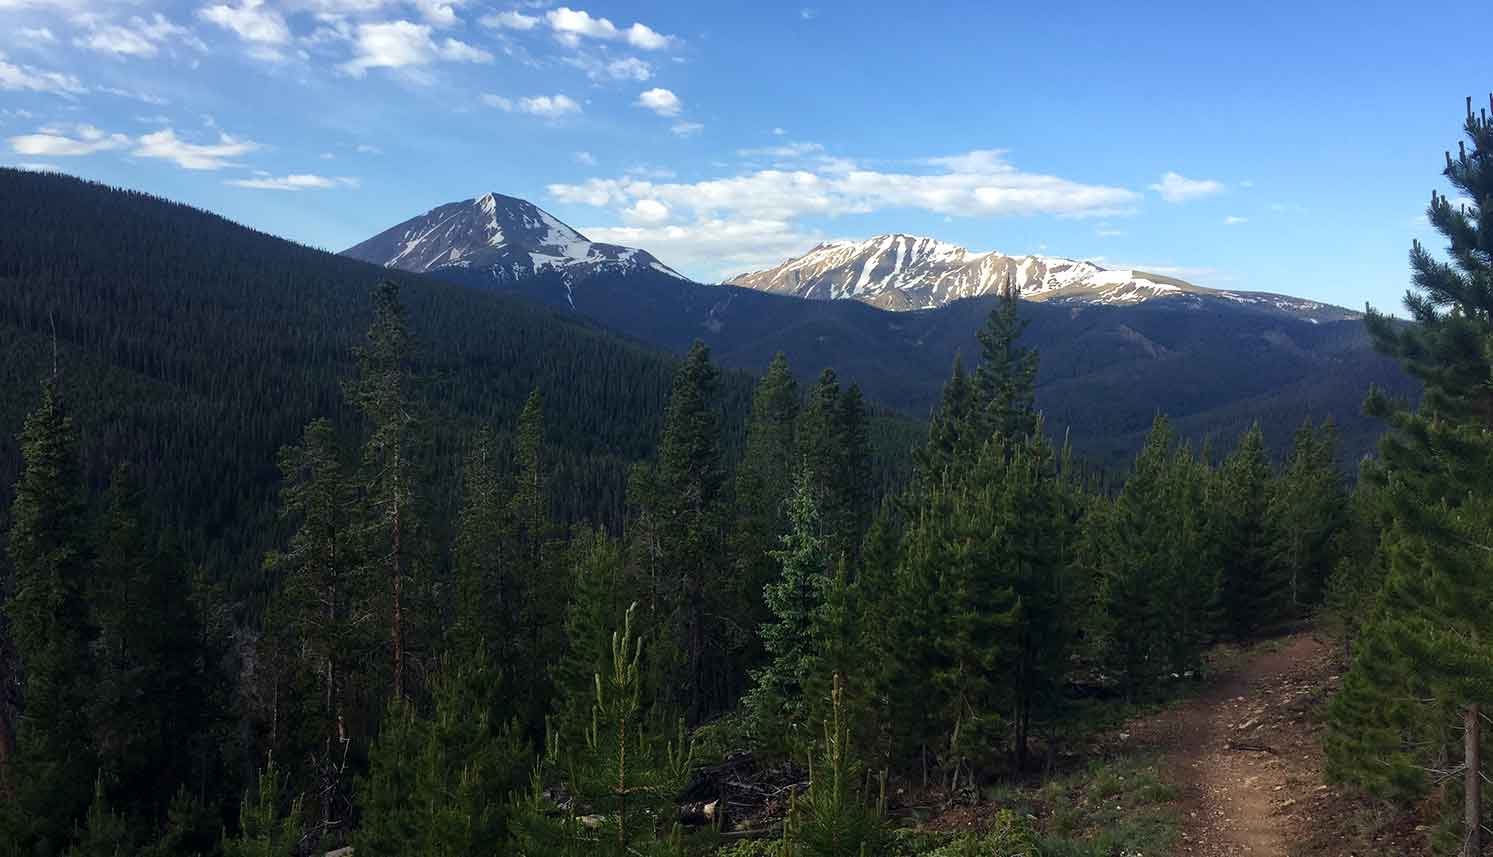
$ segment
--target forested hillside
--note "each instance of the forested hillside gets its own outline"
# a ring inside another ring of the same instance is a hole
[[[295,439],[306,422],[321,415],[344,427],[350,419],[339,385],[352,365],[352,349],[370,320],[371,290],[385,271],[251,231],[200,210],[60,176],[0,169],[0,218],[8,227],[0,252],[0,383],[8,393],[0,401],[0,498],[8,499],[20,464],[15,440],[24,414],[35,404],[35,383],[58,362],[81,433],[85,479],[97,490],[115,465],[127,461],[140,471],[143,489],[200,563],[242,574],[275,535],[276,449]],[[421,430],[420,463],[437,483],[451,484],[466,434],[480,424],[497,430],[495,455],[508,459],[512,426],[529,392],[544,389],[556,477],[552,512],[563,520],[591,520],[614,528],[620,525],[627,467],[652,453],[674,360],[595,328],[585,319],[560,317],[534,305],[398,273],[405,292],[416,359],[432,411]],[[733,449],[737,446],[751,380],[741,374],[726,374],[721,405]],[[905,446],[907,427],[879,420],[875,433],[888,444]],[[431,497],[435,521],[446,521],[454,509],[454,490]]]

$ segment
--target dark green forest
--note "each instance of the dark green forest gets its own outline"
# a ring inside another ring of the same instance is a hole
[[[1468,104],[1465,143],[1443,174],[1471,208],[1433,196],[1428,215],[1450,244],[1445,260],[1415,244],[1408,324],[1370,314],[1373,341],[1425,387],[1418,403],[1366,388],[1367,408],[1386,428],[1379,455],[1349,480],[1334,423],[1306,421],[1272,444],[1262,427],[1198,446],[1161,414],[1123,473],[1087,464],[1037,404],[1041,359],[1014,298],[991,305],[969,360],[955,359],[926,427],[878,413],[859,388],[826,369],[804,382],[781,354],[756,379],[722,370],[701,341],[676,360],[520,303],[287,246],[186,208],[47,176],[5,176],[4,217],[30,236],[0,248],[0,334],[7,338],[5,417],[19,415],[8,499],[0,719],[0,854],[303,856],[351,846],[358,855],[686,855],[1123,854],[1154,843],[1078,835],[1006,813],[991,840],[910,835],[902,823],[911,794],[954,796],[1055,773],[1117,712],[1174,698],[1202,677],[1216,642],[1249,642],[1305,620],[1333,626],[1350,665],[1324,738],[1334,780],[1395,805],[1433,806],[1439,848],[1480,854],[1482,727],[1490,696],[1488,538],[1493,459],[1493,122]],[[790,787],[741,835],[726,770],[788,770]],[[111,230],[80,230],[53,217],[68,207],[9,190],[76,194],[77,218],[112,222]]]

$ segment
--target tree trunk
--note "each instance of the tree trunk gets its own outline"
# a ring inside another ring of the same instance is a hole
[[[403,698],[403,664],[404,660],[402,622],[401,514],[400,505],[402,487],[400,483],[401,465],[399,454],[396,450],[394,461],[394,481],[392,517],[392,638],[394,663],[393,668],[393,685],[395,698]]]
[[[1481,853],[1481,809],[1480,714],[1479,705],[1469,705],[1464,712],[1464,821],[1465,831],[1462,857],[1478,857]]]

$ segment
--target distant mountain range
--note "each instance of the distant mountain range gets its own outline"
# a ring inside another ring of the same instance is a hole
[[[1181,431],[1194,438],[1215,437],[1225,446],[1257,419],[1278,451],[1304,418],[1334,418],[1340,426],[1347,461],[1370,450],[1383,425],[1360,415],[1362,398],[1371,382],[1404,396],[1416,392],[1395,363],[1374,353],[1357,313],[1317,302],[1278,295],[1214,290],[1143,271],[1108,270],[1094,263],[1057,258],[979,254],[930,239],[899,235],[825,245],[780,266],[714,285],[691,282],[643,250],[594,243],[531,203],[495,193],[435,208],[346,251],[347,255],[396,269],[516,295],[581,315],[645,343],[678,352],[703,339],[723,365],[759,372],[781,350],[803,378],[833,366],[843,379],[859,383],[872,400],[915,416],[925,416],[936,401],[956,353],[972,364],[979,356],[977,332],[1006,282],[1025,298],[1021,313],[1031,322],[1024,340],[1041,351],[1037,397],[1051,431],[1068,432],[1076,447],[1099,460],[1118,463],[1133,454],[1156,412],[1168,413]]]
[[[931,238],[889,233],[861,241],[836,241],[819,244],[807,253],[765,270],[740,274],[724,281],[728,284],[808,299],[853,299],[894,311],[936,308],[960,299],[1002,294],[1007,288],[1026,300],[1125,306],[1159,298],[1198,307],[1211,300],[1225,300],[1320,322],[1359,317],[1354,312],[1313,301],[1281,295],[1208,289],[1178,279],[1133,269],[1109,269],[1089,261],[1043,256],[1010,256],[995,252],[977,252]]]

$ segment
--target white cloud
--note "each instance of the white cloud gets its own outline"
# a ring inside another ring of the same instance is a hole
[[[281,177],[261,176],[250,179],[243,179],[224,181],[228,185],[244,188],[285,191],[318,190],[336,188],[356,188],[360,185],[357,179],[343,177],[330,178],[312,174],[292,174]]]
[[[745,220],[708,219],[687,225],[588,227],[582,231],[593,240],[645,248],[671,266],[693,272],[702,279],[717,280],[745,271],[770,267],[789,257],[801,254],[823,239],[820,234],[800,231],[785,221],[751,219]]]
[[[92,14],[82,15],[77,19],[89,32],[74,39],[74,45],[94,51],[123,57],[152,58],[158,55],[160,46],[174,39],[198,51],[206,51],[206,46],[186,28],[176,25],[159,13],[155,13],[149,20],[137,16],[122,24],[105,22]]]
[[[594,17],[584,10],[575,10],[563,6],[546,13],[546,20],[557,39],[567,46],[575,47],[585,38],[607,41],[620,40],[643,50],[661,50],[669,47],[677,41],[674,37],[662,34],[642,23],[635,23],[626,28],[618,28],[610,19]]]
[[[1005,161],[994,161],[979,152],[936,161],[981,169],[945,169],[935,173],[890,173],[833,164],[833,169],[764,170],[700,182],[659,184],[634,178],[593,179],[581,185],[553,184],[547,190],[559,200],[601,206],[623,206],[642,198],[654,197],[676,208],[688,208],[704,216],[727,214],[758,219],[785,220],[800,216],[863,213],[890,208],[910,208],[954,216],[1026,215],[1097,216],[1129,213],[1140,198],[1136,192],[1120,187],[1085,184],[1053,176],[1022,172]]]
[[[517,105],[518,112],[549,118],[556,118],[581,113],[581,106],[568,96],[561,94],[551,95],[540,95],[521,98]]]
[[[216,170],[232,165],[231,159],[262,148],[261,144],[249,140],[239,139],[220,131],[218,143],[209,144],[194,144],[181,140],[170,127],[153,133],[141,136],[132,156],[168,160],[187,170]]]
[[[201,8],[198,12],[199,17],[218,26],[232,31],[245,41],[260,44],[279,45],[290,41],[290,31],[284,19],[277,10],[265,7],[263,0],[243,0],[237,5],[218,4]]]
[[[787,133],[786,130],[780,127],[774,127],[770,132],[775,136],[783,136]]]
[[[574,153],[573,157],[576,162],[584,166],[597,166],[597,160],[594,155],[586,151],[578,151]]]
[[[1124,232],[1105,225],[1102,225],[1095,230],[1096,236],[1102,238],[1123,236]]]
[[[414,0],[414,4],[426,21],[434,26],[444,28],[456,25],[459,21],[455,9],[463,0],[452,0],[452,2],[441,2],[441,0]]]
[[[1230,215],[1223,218],[1223,225],[1235,225],[1247,223],[1248,217]]]
[[[1224,186],[1221,182],[1209,179],[1203,180],[1189,179],[1173,171],[1167,171],[1157,183],[1150,185],[1149,189],[1155,191],[1167,202],[1178,203],[1218,193],[1224,190]]]
[[[800,10],[800,18],[803,20],[811,20],[818,16],[818,9],[805,7]]]
[[[24,39],[31,42],[53,44],[57,42],[57,38],[48,27],[32,28],[27,28],[23,27],[18,32]]]
[[[539,17],[525,14],[515,10],[508,10],[487,15],[481,18],[480,22],[485,26],[496,29],[508,29],[522,31],[528,31],[533,29],[541,22]]]
[[[701,132],[705,126],[702,123],[689,121],[677,121],[671,126],[670,131],[675,135],[681,137],[687,137],[695,135]]]
[[[20,162],[10,165],[13,169],[32,172],[61,172],[60,168],[52,164],[41,162]]]
[[[366,154],[379,155],[383,154],[383,150],[377,146],[369,144],[359,144],[355,146],[355,151],[362,154]]]
[[[481,98],[484,104],[509,112],[517,112],[552,119],[556,119],[582,112],[581,105],[565,94],[526,96],[516,100],[493,94],[484,94]]]
[[[653,111],[661,116],[670,117],[678,115],[682,109],[682,102],[672,91],[662,88],[653,88],[640,94],[636,102],[637,105]]]
[[[67,127],[46,127],[33,134],[10,137],[8,141],[13,151],[23,155],[57,157],[82,156],[122,148],[130,145],[130,138],[123,134],[110,134],[90,125],[81,124]]]
[[[656,225],[669,221],[671,214],[671,210],[667,205],[655,199],[643,199],[637,201],[634,205],[622,212],[622,216],[629,224],[648,225]]]
[[[4,54],[0,54],[0,90],[44,92],[61,95],[77,95],[87,91],[79,79],[74,75],[61,72],[43,70],[28,66],[13,64],[6,61]]]
[[[423,66],[439,60],[457,62],[490,63],[493,59],[492,54],[455,39],[448,38],[438,43],[431,36],[431,27],[402,20],[358,25],[355,38],[356,56],[340,66],[342,71],[353,77],[362,77],[369,68],[402,68]]]

